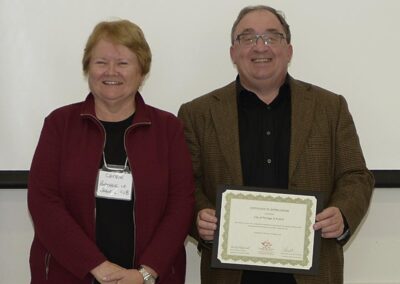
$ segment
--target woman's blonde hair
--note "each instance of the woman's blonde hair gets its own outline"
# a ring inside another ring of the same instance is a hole
[[[120,44],[127,47],[137,56],[143,77],[149,72],[152,58],[151,51],[142,31],[139,26],[127,20],[118,20],[116,21],[104,21],[97,24],[89,37],[85,47],[82,62],[84,75],[87,76],[93,48],[102,39],[109,41],[116,44]]]

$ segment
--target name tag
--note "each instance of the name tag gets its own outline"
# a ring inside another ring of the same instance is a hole
[[[127,171],[112,171],[101,169],[99,171],[96,188],[96,197],[101,198],[121,200],[125,200],[128,201],[132,200],[132,192],[133,180],[131,172]]]

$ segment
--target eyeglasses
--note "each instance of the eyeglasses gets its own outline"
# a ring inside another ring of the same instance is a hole
[[[244,33],[237,35],[236,40],[237,41],[238,41],[240,45],[248,47],[253,46],[257,44],[258,39],[262,39],[265,45],[275,45],[281,43],[282,39],[285,39],[285,37],[282,33],[276,32],[269,32],[261,35],[249,33]]]

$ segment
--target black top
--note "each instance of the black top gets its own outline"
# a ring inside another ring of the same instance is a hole
[[[99,248],[108,260],[121,266],[128,269],[133,267],[134,247],[133,197],[131,201],[118,200],[101,198],[96,198],[96,241]],[[116,165],[124,165],[127,157],[124,147],[124,135],[125,131],[131,124],[134,115],[123,121],[117,122],[102,122],[106,132],[106,143],[104,151],[106,163]],[[103,167],[103,159],[100,166]]]
[[[268,105],[263,102],[253,93],[245,89],[241,86],[238,80],[238,105],[239,127],[240,150],[244,185],[253,186],[281,188],[284,189],[288,187],[288,176],[290,141],[290,117],[291,113],[290,98],[290,89],[288,84],[284,84],[280,89],[278,96]]]
[[[242,87],[239,76],[236,81],[237,89],[238,114],[239,120],[239,133],[241,162],[243,178],[243,183],[245,186],[266,187],[288,189],[288,178],[289,166],[291,114],[290,85],[286,82],[281,86],[278,96],[269,104],[264,103],[253,93],[247,90]],[[291,284],[296,282],[292,274],[287,274],[270,272],[248,271],[244,271],[241,284],[263,284],[267,283],[282,284]]]

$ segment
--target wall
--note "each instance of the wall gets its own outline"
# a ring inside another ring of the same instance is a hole
[[[82,100],[88,92],[87,83],[82,74],[80,63],[85,42],[95,24],[102,20],[121,18],[128,18],[141,26],[153,51],[153,62],[150,74],[142,90],[143,95],[148,103],[176,113],[180,104],[233,80],[237,73],[229,58],[230,28],[239,11],[243,6],[260,2],[252,0],[219,1],[207,0],[198,1],[182,0],[161,1],[127,0],[112,1],[108,0],[52,0],[0,0],[0,32],[2,36],[0,47],[0,130],[6,134],[0,140],[0,169],[28,169],[44,118],[50,111],[59,106]],[[400,98],[397,93],[400,40],[398,35],[400,2],[393,0],[320,1],[316,0],[293,1],[287,0],[271,0],[266,3],[284,11],[292,28],[294,55],[289,71],[294,77],[314,83],[345,96],[353,113],[368,164],[373,169],[400,169],[400,156],[400,117],[397,112]]]
[[[81,100],[87,92],[87,84],[82,75],[80,62],[84,44],[94,25],[99,21],[116,18],[128,18],[141,26],[153,51],[152,70],[141,91],[148,103],[175,113],[182,103],[233,80],[236,72],[229,58],[229,31],[238,11],[245,5],[256,4],[260,1],[218,1],[206,0],[198,1],[182,0],[160,1],[61,0],[0,0],[0,31],[2,38],[0,46],[0,128],[2,135],[0,141],[0,170],[28,169],[45,115],[58,106]],[[284,11],[292,28],[294,55],[289,71],[294,77],[314,83],[345,96],[354,117],[369,167],[373,169],[400,169],[400,117],[397,110],[400,101],[397,84],[400,45],[398,13],[400,2],[393,0],[320,1],[316,0],[293,1],[287,0],[271,0],[266,3]],[[400,275],[396,266],[400,252],[400,225],[396,217],[400,215],[400,189],[376,189],[369,213],[353,241],[346,248],[345,283],[400,283]],[[28,259],[29,247],[33,231],[26,208],[26,190],[0,190],[0,283],[29,283]],[[198,256],[192,243],[188,242],[189,263],[187,283],[198,283]]]

